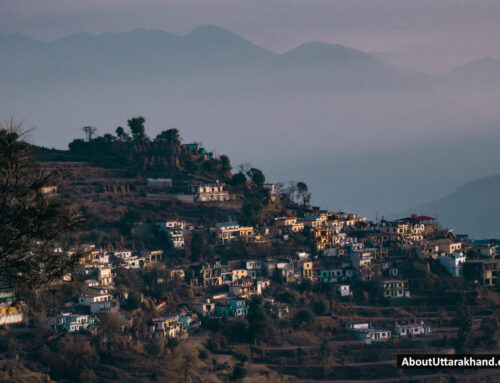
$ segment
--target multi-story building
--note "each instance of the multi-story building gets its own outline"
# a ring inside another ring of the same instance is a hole
[[[91,289],[86,293],[78,298],[78,302],[80,305],[89,306],[93,303],[101,302],[105,302],[111,300],[111,296],[103,290],[97,290]]]
[[[224,271],[224,274],[229,273],[230,265],[216,261],[215,263],[211,264],[207,262],[202,263],[201,265],[195,268],[195,282],[199,285],[207,287],[210,286],[219,286],[223,284],[223,280],[222,275]]]
[[[304,279],[314,280],[313,265],[313,261],[311,260],[306,260],[302,262],[301,263],[301,277]]]
[[[196,312],[202,316],[205,317],[209,317],[214,315],[215,311],[215,303],[210,300],[211,299],[206,299],[205,301],[201,302],[195,302],[191,304],[191,308]]]
[[[90,325],[90,319],[89,315],[85,315],[68,313],[64,313],[51,317],[49,320],[49,324],[50,328],[56,329],[61,329],[71,333],[82,330],[86,330]]]
[[[189,186],[189,191],[194,194],[194,202],[223,202],[232,199],[228,191],[224,190],[226,184],[217,182],[213,184],[193,184]]]
[[[436,241],[438,248],[439,253],[443,254],[451,254],[456,252],[460,252],[462,249],[462,244],[461,242],[453,241],[449,239],[444,239]]]
[[[249,260],[245,262],[246,269],[248,278],[249,277],[260,277],[264,275],[265,273],[266,267],[266,263],[265,261],[253,260]]]
[[[407,280],[397,279],[389,279],[378,282],[381,286],[383,290],[384,298],[400,298],[409,297],[410,295],[409,285]]]
[[[93,314],[97,313],[103,310],[115,309],[119,308],[118,302],[112,299],[110,294],[103,290],[93,290],[93,289],[78,298],[78,302],[80,305],[89,307],[90,312]]]
[[[467,260],[462,264],[462,268],[463,276],[465,280],[471,283],[477,283],[481,285],[488,286],[493,286],[497,283],[500,273],[500,259],[481,259],[477,260]]]
[[[293,216],[291,217],[280,217],[275,219],[275,223],[277,227],[283,229],[281,230],[296,233],[304,230],[304,226],[303,222],[299,222],[297,221],[297,217]]]
[[[248,272],[246,268],[240,267],[236,268],[233,268],[231,272],[232,272],[232,281],[235,281],[246,278],[248,276]]]
[[[164,253],[163,250],[152,250],[150,251],[141,251],[141,256],[145,261],[147,265],[161,261],[163,258]]]
[[[339,237],[337,237],[337,229],[332,227],[319,226],[312,229],[311,234],[316,244],[316,248],[318,251],[320,250],[332,248],[339,243]]]
[[[215,228],[217,239],[223,244],[228,244],[234,241],[241,241],[246,242],[253,238],[254,232],[254,228],[250,227],[240,226],[239,224],[232,222],[227,222],[225,223],[218,223]]]
[[[455,277],[459,277],[462,276],[462,265],[466,260],[466,256],[461,252],[456,252],[448,255],[446,254],[437,257],[440,263],[446,270],[450,274]]]
[[[182,228],[174,228],[170,229],[167,229],[166,232],[172,242],[174,248],[179,249],[185,248],[184,247],[185,243],[184,238],[184,233]]]
[[[98,269],[98,280],[99,286],[103,287],[107,287],[113,285],[113,278],[112,269],[108,267],[103,267]]]
[[[168,315],[170,316],[165,316],[157,318],[152,319],[153,328],[155,335],[161,335],[166,336],[170,338],[176,338],[183,330],[182,325],[177,320],[177,315]]]
[[[245,300],[241,299],[221,299],[215,301],[215,308],[214,315],[218,317],[242,317],[248,315],[248,307]]]
[[[326,217],[316,216],[312,216],[306,215],[298,220],[299,223],[303,223],[304,225],[312,228],[316,228],[320,227],[324,225],[326,221]]]

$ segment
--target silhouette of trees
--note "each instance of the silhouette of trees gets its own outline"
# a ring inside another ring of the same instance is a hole
[[[463,299],[459,303],[457,307],[458,336],[457,337],[456,352],[461,353],[466,352],[470,348],[472,340],[473,330],[473,318],[471,308],[466,305]]]
[[[134,117],[126,121],[130,129],[132,134],[132,138],[134,142],[143,142],[147,140],[148,139],[145,132],[145,128],[144,124],[146,120],[144,117],[140,116],[138,117]]]
[[[266,332],[268,328],[268,317],[264,306],[262,297],[258,296],[253,296],[249,304],[248,320],[249,326],[249,334],[252,340],[256,343],[260,340],[266,336]]]
[[[122,142],[126,142],[130,141],[130,137],[121,126],[120,126],[116,128],[115,132],[117,136],[117,139]]]
[[[310,310],[306,309],[300,309],[295,315],[293,319],[293,324],[295,328],[299,328],[303,327],[306,328],[312,326],[314,323],[314,315]]]
[[[174,129],[169,129],[158,134],[154,141],[157,142],[164,142],[169,143],[176,144],[180,143],[180,137],[179,132],[177,129],[173,128]]]
[[[242,379],[246,377],[247,373],[247,370],[242,365],[238,364],[234,366],[233,371],[231,376],[231,380],[236,381],[242,380]]]
[[[230,181],[230,184],[235,187],[237,187],[245,184],[246,180],[247,180],[245,174],[241,172],[237,172],[239,173],[234,174]]]
[[[264,185],[265,181],[265,177],[262,171],[258,169],[254,168],[251,168],[247,173],[247,175],[251,180],[257,187],[261,187]]]
[[[51,193],[57,182],[55,174],[41,167],[34,157],[32,147],[23,140],[21,125],[12,119],[0,124],[0,218],[0,280],[12,287],[24,287],[35,289],[42,287],[48,283],[63,276],[77,260],[77,256],[69,257],[65,254],[58,254],[51,251],[50,245],[72,230],[79,227],[84,219],[79,211]]]
[[[221,170],[223,173],[227,173],[231,171],[232,168],[231,165],[229,157],[225,155],[221,155],[219,159],[221,164]]]
[[[202,231],[194,231],[192,235],[191,244],[191,256],[193,261],[199,260],[202,255],[203,250],[205,245],[205,237]]]
[[[93,138],[93,136],[96,132],[97,130],[98,129],[90,126],[86,126],[81,129],[85,132],[87,138],[87,142],[91,142]]]

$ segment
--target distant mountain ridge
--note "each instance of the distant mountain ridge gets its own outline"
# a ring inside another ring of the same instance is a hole
[[[453,227],[457,233],[465,233],[469,234],[475,238],[500,238],[500,174],[470,182],[444,197],[416,207],[403,213],[403,214],[418,213],[430,215],[438,218],[440,223]]]
[[[139,79],[190,74],[198,75],[209,72],[248,74],[250,83],[255,83],[254,74],[258,74],[257,82],[268,82],[268,76],[277,77],[277,82],[282,84],[291,82],[303,87],[309,82],[341,88],[377,87],[396,86],[426,81],[429,76],[399,69],[386,64],[369,54],[339,45],[315,42],[304,44],[281,55],[260,47],[229,31],[212,25],[197,27],[183,37],[163,31],[138,29],[128,32],[115,34],[107,33],[95,36],[85,33],[77,33],[49,42],[39,41],[20,34],[0,36],[0,58],[3,64],[0,70],[0,77],[6,81],[25,83],[29,80],[34,80],[41,68],[45,68],[38,80],[43,81],[50,67],[54,67],[49,78],[54,81],[59,68],[65,68],[65,72],[74,72],[76,78],[91,78],[95,76],[109,80],[127,78]],[[62,76],[61,81],[65,81],[66,77]],[[79,70],[82,74],[76,75]]]
[[[434,76],[403,69],[387,64],[373,55],[337,44],[314,42],[304,44],[283,54],[279,54],[263,48],[234,33],[213,25],[203,25],[182,36],[159,30],[135,29],[129,32],[94,35],[81,32],[48,42],[37,40],[22,34],[0,35],[0,58],[2,62],[0,78],[11,83],[34,79],[38,73],[50,73],[51,82],[57,80],[58,68],[64,68],[66,73],[74,72],[76,78],[88,79],[93,77],[108,79],[135,78],[149,78],[159,75],[165,76],[186,73],[225,72],[229,71],[276,75],[284,71],[282,81],[296,81],[301,87],[309,81],[330,85],[339,85],[341,89],[365,87],[372,88],[392,86],[399,88],[426,86],[438,79]],[[480,85],[500,84],[500,61],[492,58],[485,58],[454,69],[439,78],[443,82],[469,85],[476,82]],[[60,81],[67,81],[67,75],[62,75]],[[360,77],[356,80],[352,79],[356,75]],[[38,82],[44,78],[40,75]]]
[[[500,86],[500,60],[490,57],[486,57],[481,59],[473,61],[455,68],[444,75],[444,78],[448,81],[461,85],[493,86]]]

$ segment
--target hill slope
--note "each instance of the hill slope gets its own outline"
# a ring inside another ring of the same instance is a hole
[[[500,238],[500,175],[496,175],[471,182],[459,188],[450,194],[440,199],[419,206],[405,213],[417,212],[438,217],[441,223],[455,228],[455,232],[460,233],[467,233],[474,238]]]
[[[443,76],[445,80],[457,85],[470,86],[482,86],[495,87],[500,85],[500,60],[489,57],[480,59],[455,68]]]

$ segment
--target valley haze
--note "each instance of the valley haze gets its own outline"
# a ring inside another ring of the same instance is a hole
[[[158,30],[137,29],[126,33],[92,35],[79,33],[46,43],[20,34],[0,35],[0,82],[0,116],[22,118],[26,128],[36,127],[30,138],[34,144],[64,149],[71,140],[82,135],[81,126],[92,125],[99,129],[98,134],[111,133],[131,116],[144,115],[151,136],[169,128],[178,128],[185,142],[199,138],[206,147],[233,159],[234,165],[247,162],[264,170],[269,180],[285,182],[291,180],[305,180],[313,194],[313,203],[329,208],[358,212],[369,217],[383,216],[420,209],[426,214],[439,214],[440,222],[468,232],[474,237],[500,236],[499,214],[488,219],[488,229],[469,224],[467,215],[492,206],[485,201],[496,201],[498,193],[500,126],[500,61],[494,58],[481,58],[442,74],[430,74],[398,67],[384,61],[383,57],[340,45],[311,42],[281,54],[262,48],[227,30],[207,24],[181,36]],[[439,203],[440,199],[470,182],[492,176],[475,188],[484,203],[475,205],[476,198]]]

